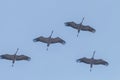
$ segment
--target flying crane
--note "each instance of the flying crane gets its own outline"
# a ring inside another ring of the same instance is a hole
[[[4,54],[0,55],[1,60],[2,59],[11,60],[12,62],[12,68],[14,65],[15,61],[19,61],[23,60],[30,61],[31,58],[25,55],[17,55],[17,53],[19,49],[17,48],[16,52],[14,53],[16,54]]]
[[[73,22],[65,22],[65,25],[69,27],[71,27],[77,30],[78,31],[77,38],[80,32],[80,30],[84,31],[88,31],[93,33],[97,31],[96,30],[90,26],[88,25],[84,25],[82,24],[84,19],[84,16],[81,22],[81,23],[78,24],[72,21]]]
[[[50,45],[51,44],[59,43],[64,44],[66,43],[64,40],[59,37],[52,38],[53,30],[52,31],[49,37],[45,37],[41,36],[34,39],[32,40],[35,42],[42,42],[47,44],[47,49],[45,50],[48,50],[48,48]]]
[[[82,62],[88,64],[90,64],[90,72],[91,70],[94,64],[95,65],[103,65],[108,66],[110,64],[108,62],[102,59],[94,59],[95,51],[94,51],[92,56],[93,57],[89,58],[84,57],[76,60],[76,62],[80,62],[78,63]]]

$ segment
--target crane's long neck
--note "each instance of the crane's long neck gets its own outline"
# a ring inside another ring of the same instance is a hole
[[[80,24],[81,26],[84,20],[84,16]]]
[[[79,34],[82,27],[82,24],[84,20],[84,16],[80,24],[78,24],[78,31],[77,38]]]
[[[17,53],[19,49],[17,47],[17,50],[14,55],[12,63],[12,67],[13,67],[15,62]]]
[[[50,39],[53,33],[53,29],[49,37]]]
[[[94,58],[95,52],[94,50],[91,60],[90,67],[90,72],[91,72],[93,65]]]
[[[94,58],[95,52],[94,50],[92,57],[93,60]]]
[[[51,41],[50,41],[53,33],[53,29],[49,37],[48,38],[47,49],[46,49],[48,52],[48,48],[50,45]]]

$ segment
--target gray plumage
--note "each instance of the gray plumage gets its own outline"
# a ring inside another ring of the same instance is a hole
[[[15,60],[17,61],[24,60],[30,61],[31,58],[25,55],[16,55],[16,56]],[[2,54],[4,55],[0,55],[0,58],[3,59],[10,60],[14,60],[14,55],[15,57],[14,53],[13,55],[11,54]]]
[[[16,50],[15,54],[4,54],[0,55],[1,60],[2,59],[11,60],[12,62],[12,66],[14,66],[15,61],[19,61],[23,60],[30,61],[31,58],[25,55],[17,55],[17,53],[19,49],[17,47],[17,52]]]
[[[88,58],[84,57],[76,60],[76,62],[80,62],[78,63],[82,62],[88,64],[90,64],[90,70],[91,72],[91,68],[94,66],[92,65],[103,65],[108,66],[110,64],[108,62],[102,59],[94,59],[95,51],[94,52],[92,58]]]
[[[41,36],[37,38],[33,39],[33,42],[42,42],[47,44],[47,51],[48,49],[48,48],[50,45],[51,44],[59,43],[64,44],[66,43],[64,40],[59,37],[53,38],[51,37],[53,33],[53,31],[52,31],[50,36],[49,37],[45,37]]]
[[[102,59],[93,59],[84,57],[76,60],[78,62],[82,62],[88,64],[101,65],[103,65],[108,66],[108,62]]]
[[[71,27],[78,30],[78,32],[77,37],[81,29],[83,31],[88,31],[93,33],[97,31],[96,30],[90,26],[88,25],[84,25],[82,24],[84,19],[85,18],[83,18],[80,24],[78,24],[72,21],[73,22],[65,22],[65,25],[69,27]]]
[[[36,42],[40,41],[40,42],[53,44],[54,43],[58,43],[65,44],[65,41],[62,39],[58,37],[54,38],[52,38],[40,36],[40,37],[34,39],[33,41]]]

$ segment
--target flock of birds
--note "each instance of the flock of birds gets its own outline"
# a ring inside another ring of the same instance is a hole
[[[42,42],[47,44],[47,49],[45,50],[48,50],[48,48],[50,45],[51,44],[58,43],[65,44],[66,42],[62,39],[59,37],[52,38],[53,31],[52,31],[49,37],[45,37],[41,36],[34,39],[33,38],[33,42]],[[109,63],[106,61],[102,59],[94,59],[95,52],[94,50],[93,55],[91,58],[88,58],[84,57],[76,60],[76,62],[82,62],[88,64],[90,64],[90,72],[91,70],[94,64],[95,65],[103,65],[108,66]],[[1,60],[2,59],[11,60],[12,62],[12,66],[14,66],[15,61],[17,61],[24,60],[29,61],[31,58],[25,55],[17,55],[19,49],[17,47],[17,51],[13,54],[4,54],[0,55]],[[84,19],[84,16],[80,24],[78,24],[72,21],[73,22],[67,22],[66,21],[65,26],[71,27],[77,30],[78,31],[77,36],[77,38],[81,30],[84,31],[88,31],[94,33],[96,30],[90,26],[88,25],[84,25],[82,24]]]

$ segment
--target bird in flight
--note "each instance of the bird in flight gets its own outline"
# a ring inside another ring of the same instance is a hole
[[[77,30],[78,31],[77,36],[77,38],[80,32],[80,30],[84,31],[88,31],[93,33],[97,31],[96,30],[90,26],[88,25],[84,25],[82,24],[84,19],[84,16],[81,22],[81,23],[78,24],[72,21],[73,22],[65,22],[65,25],[69,27],[71,27]]]
[[[52,38],[53,30],[52,31],[49,37],[45,37],[41,36],[34,39],[32,40],[35,42],[42,42],[47,44],[47,49],[45,50],[48,50],[48,48],[50,45],[51,44],[59,43],[64,44],[66,43],[64,40],[59,37]]]
[[[16,50],[15,54],[4,54],[0,55],[1,60],[2,59],[11,60],[12,62],[12,68],[14,65],[15,61],[17,61],[24,60],[29,61],[31,58],[25,55],[17,55],[17,53],[19,49],[17,47],[17,52]]]
[[[88,64],[90,64],[90,72],[91,70],[94,64],[95,65],[103,65],[108,66],[110,64],[108,62],[102,59],[94,59],[95,51],[94,51],[92,56],[93,57],[89,58],[84,57],[76,60],[76,62],[80,62],[78,63],[82,62]]]

